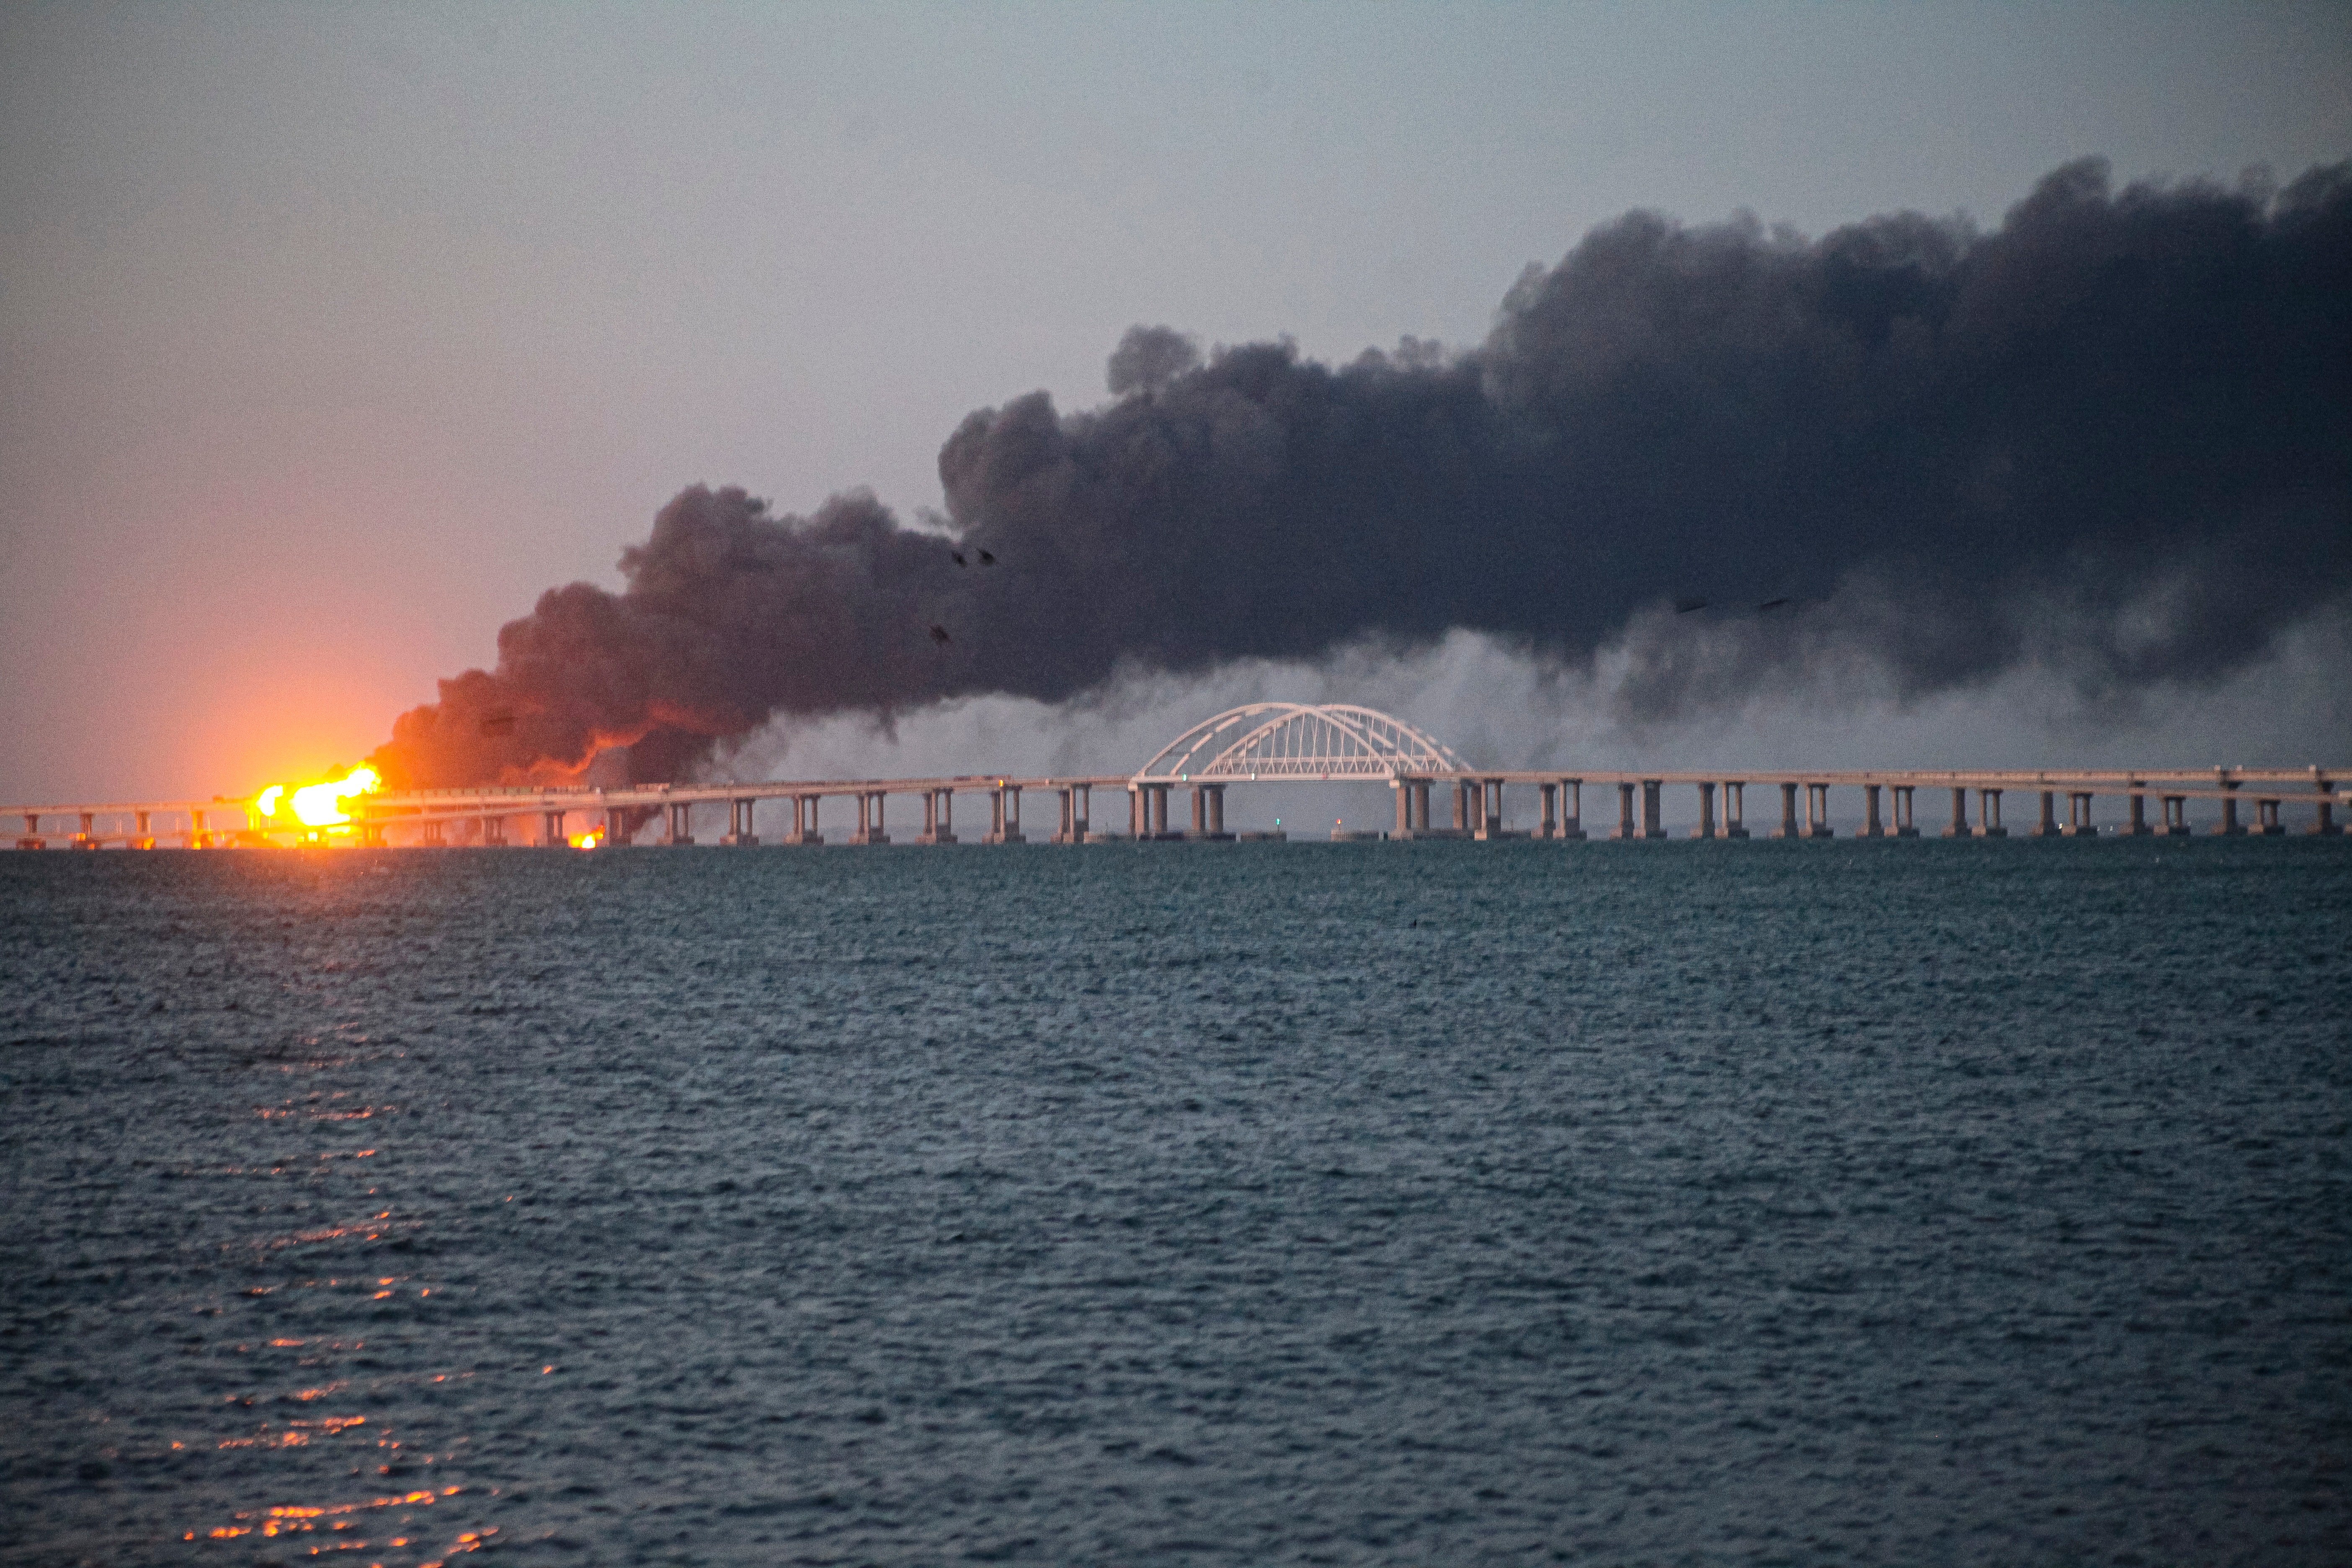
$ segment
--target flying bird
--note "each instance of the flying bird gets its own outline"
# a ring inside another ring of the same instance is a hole
[[[940,646],[946,646],[953,640],[943,626],[934,624],[929,626],[929,635],[934,643]]]
[[[1708,605],[1708,601],[1703,597],[1678,598],[1675,603],[1675,612],[1679,615],[1705,609]]]
[[[978,552],[980,561],[982,565],[992,565],[996,563],[996,557],[989,551],[983,549]]]
[[[965,568],[968,563],[965,556],[961,552],[950,551],[952,562],[960,568]]]

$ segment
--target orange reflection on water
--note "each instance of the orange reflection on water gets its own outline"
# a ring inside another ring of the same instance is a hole
[[[228,1540],[250,1534],[271,1538],[319,1531],[337,1532],[352,1530],[360,1516],[384,1510],[426,1507],[459,1494],[465,1489],[453,1485],[437,1490],[427,1489],[354,1501],[320,1505],[289,1504],[233,1514],[233,1523],[213,1527],[205,1532],[206,1539]],[[454,1556],[480,1550],[498,1531],[496,1526],[458,1533],[445,1556]],[[370,1543],[363,1539],[331,1539],[310,1549],[310,1553],[366,1549]],[[402,1535],[390,1539],[390,1546],[404,1548],[412,1544],[413,1536]],[[199,1539],[193,1529],[183,1535],[185,1542]],[[411,1521],[404,1515],[393,1522],[403,1527]],[[436,1568],[436,1564],[425,1563],[419,1568]]]

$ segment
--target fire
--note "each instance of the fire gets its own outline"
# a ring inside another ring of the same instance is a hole
[[[569,839],[570,846],[577,849],[591,850],[599,847],[604,840],[604,829],[598,827],[583,833],[571,836]]]
[[[362,764],[339,779],[302,785],[272,784],[255,798],[254,808],[266,827],[278,830],[331,828],[349,825],[352,819],[343,808],[344,801],[380,790],[381,778],[374,769]],[[283,820],[290,813],[292,822]]]

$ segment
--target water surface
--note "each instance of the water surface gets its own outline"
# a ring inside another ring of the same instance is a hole
[[[0,855],[1,1438],[6,1563],[436,1563],[478,1548],[516,1563],[2342,1563],[2352,1552],[2352,845],[2303,841],[1151,847]]]

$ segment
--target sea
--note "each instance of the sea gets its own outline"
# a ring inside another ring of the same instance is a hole
[[[1348,844],[32,853],[0,855],[0,1563],[868,1564],[2340,1564],[2352,1561],[2352,843],[2290,839]]]

